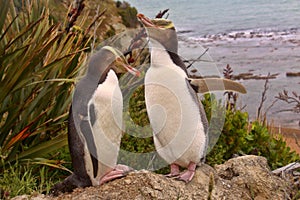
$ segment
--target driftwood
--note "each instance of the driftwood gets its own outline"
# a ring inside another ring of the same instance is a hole
[[[295,163],[291,163],[283,167],[273,170],[272,173],[276,175],[279,175],[283,173],[290,173],[295,171],[296,170],[300,169],[300,163],[298,162],[293,162]]]
[[[295,163],[291,163],[285,166],[272,171],[272,173],[278,176],[279,176],[284,179],[289,179],[293,182],[295,187],[299,189],[300,185],[300,175],[299,171],[295,171],[300,169],[300,163],[298,162],[293,162]]]

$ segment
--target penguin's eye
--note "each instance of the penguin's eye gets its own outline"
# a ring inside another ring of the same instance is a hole
[[[118,57],[116,58],[116,62],[121,63],[125,63],[125,62],[122,58]]]

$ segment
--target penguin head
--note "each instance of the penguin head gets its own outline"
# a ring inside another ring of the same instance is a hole
[[[135,76],[140,76],[140,71],[134,68],[130,65],[128,63],[122,52],[110,46],[103,46],[99,51],[92,55],[92,56],[89,62],[89,65],[87,74],[90,79],[98,79],[100,83],[104,81],[110,69],[114,70],[116,74],[119,74],[128,72],[134,75]]]
[[[122,52],[121,52],[117,49],[110,46],[105,46],[101,48],[109,51],[115,56],[115,60],[110,66],[110,68],[114,70],[117,73],[124,73],[128,72],[132,74],[132,75],[139,76],[140,74],[140,72],[136,69],[132,67],[132,66],[128,64],[127,60],[124,56]]]
[[[151,19],[147,18],[145,15],[141,14],[137,14],[138,19],[139,19],[144,26],[145,26],[148,33],[149,37],[157,41],[162,45],[166,48],[165,49],[169,51],[169,52],[178,53],[178,41],[176,31],[173,22],[169,20],[161,18]]]
[[[128,72],[133,75],[136,76],[140,76],[140,71],[139,71],[131,66],[132,65],[129,65],[127,61],[124,57],[124,56],[120,57],[116,57],[116,59],[114,63],[112,63],[111,68],[112,69],[114,70],[116,74],[123,74],[127,72]]]

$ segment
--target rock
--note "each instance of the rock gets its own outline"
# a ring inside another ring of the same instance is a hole
[[[286,75],[288,77],[295,77],[300,76],[300,72],[287,72]]]
[[[119,34],[125,31],[127,30],[125,29],[127,29],[125,25],[121,23],[116,23],[112,24],[113,29],[115,30],[116,34]]]
[[[218,165],[213,168],[204,164],[197,168],[194,178],[190,183],[186,184],[183,182],[144,170],[132,172],[123,178],[109,182],[102,186],[97,187],[81,188],[76,189],[72,194],[63,194],[57,197],[44,196],[44,199],[52,199],[61,200],[70,199],[74,200],[91,199],[102,199],[100,200],[117,199],[149,200],[156,199],[160,200],[169,199],[186,199],[205,200],[209,199],[218,200],[249,200],[284,199],[290,199],[292,192],[292,184],[289,182],[273,174],[270,170],[267,161],[264,157],[254,156],[243,156],[228,160],[225,164]]]
[[[272,74],[264,76],[262,75],[255,75],[252,73],[240,73],[242,74],[234,75],[232,76],[232,80],[261,80],[272,79],[276,79],[279,74],[279,73]]]
[[[41,194],[38,194],[34,195],[23,195],[12,198],[11,200],[49,200],[53,198],[49,197],[45,196],[47,195]]]
[[[268,166],[266,158],[262,157],[254,156],[244,156],[232,159],[221,165],[216,166],[215,168],[219,177],[223,185],[231,186],[228,188],[225,187],[218,190],[219,196],[217,197],[226,196],[226,199],[286,199],[290,198],[286,195],[291,193],[291,189],[288,183],[284,180],[279,177],[272,174]]]

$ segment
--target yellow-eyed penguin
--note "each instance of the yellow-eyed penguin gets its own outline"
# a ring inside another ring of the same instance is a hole
[[[116,178],[124,176],[127,172],[131,170],[129,167],[122,165],[117,165],[117,160],[122,133],[122,125],[123,99],[116,72],[122,72],[127,71],[135,75],[139,76],[139,72],[127,64],[126,60],[120,51],[108,46],[102,48],[91,57],[86,75],[82,78],[76,87],[74,94],[71,108],[69,113],[68,136],[69,146],[74,172],[61,183],[55,185],[52,190],[53,195],[59,192],[69,192],[78,187],[83,187],[99,185]]]
[[[206,154],[208,141],[208,124],[203,107],[195,91],[208,92],[210,89],[205,82],[188,78],[185,65],[177,54],[178,50],[178,41],[174,26],[171,21],[163,19],[157,19],[151,20],[139,13],[137,16],[147,29],[151,44],[151,65],[146,73],[145,80],[145,98],[147,110],[153,132],[154,141],[158,154],[169,163],[171,164],[171,173],[167,176],[178,176],[178,179],[187,182],[191,181],[194,175],[196,166],[204,160]],[[211,83],[217,83],[223,83],[223,79],[211,79]],[[224,90],[224,86],[219,87],[218,84],[214,85],[213,90]],[[179,166],[187,168],[188,169],[180,174]],[[237,90],[245,90],[241,85]],[[231,84],[226,84],[227,88],[231,88]]]

